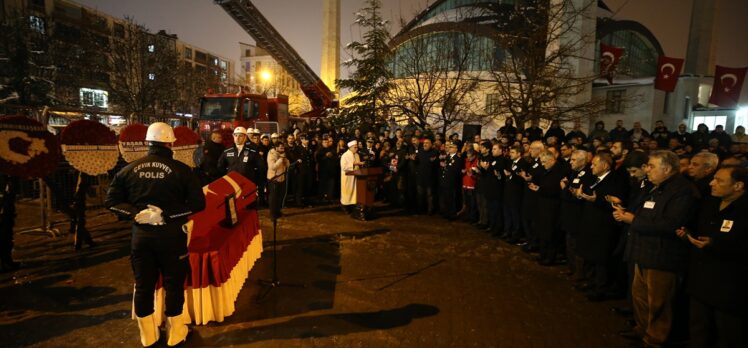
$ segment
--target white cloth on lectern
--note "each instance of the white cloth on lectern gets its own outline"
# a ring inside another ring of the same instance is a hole
[[[356,204],[356,177],[352,175],[346,175],[346,171],[352,171],[360,168],[353,164],[360,161],[358,154],[348,150],[342,155],[340,164],[341,170],[341,204],[348,205]]]

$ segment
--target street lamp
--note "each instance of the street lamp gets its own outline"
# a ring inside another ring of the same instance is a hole
[[[271,72],[267,70],[263,70],[260,74],[260,77],[263,82],[264,86],[263,94],[267,95],[267,92],[272,76]]]

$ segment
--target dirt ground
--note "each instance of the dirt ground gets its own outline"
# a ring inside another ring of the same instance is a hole
[[[461,222],[450,222],[435,216],[403,216],[397,211],[381,211],[377,220],[365,222],[354,221],[334,206],[299,209],[287,209],[279,224],[278,243],[279,278],[284,286],[275,289],[258,304],[257,297],[262,289],[257,280],[270,278],[272,261],[269,244],[273,235],[265,211],[260,212],[266,251],[256,264],[237,301],[237,311],[223,322],[194,327],[186,347],[236,346],[241,347],[625,347],[628,343],[615,333],[627,327],[624,321],[608,310],[621,302],[591,303],[573,289],[563,266],[541,267],[530,256]],[[128,225],[103,210],[89,211],[89,226],[99,246],[74,252],[70,235],[53,238],[42,233],[16,234],[15,257],[23,263],[22,270],[0,275],[0,346],[71,347],[139,347],[137,324],[130,318],[133,279],[128,258],[130,237]],[[22,208],[18,228],[39,223],[36,215]]]

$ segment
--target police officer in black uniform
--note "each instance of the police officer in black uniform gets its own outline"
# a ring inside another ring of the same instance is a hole
[[[187,243],[187,236],[182,228],[190,214],[204,209],[205,201],[199,179],[188,166],[172,158],[171,144],[176,140],[173,130],[169,125],[159,122],[148,127],[146,139],[150,144],[148,155],[129,164],[115,176],[110,186],[105,204],[109,209],[126,218],[133,218],[131,262],[135,278],[134,305],[143,346],[151,346],[159,340],[159,330],[154,318],[154,293],[159,274],[163,274],[163,284],[166,294],[166,306],[168,345],[172,346],[184,341],[189,331],[181,314],[184,303],[184,280],[189,269]]]
[[[236,127],[233,133],[235,146],[225,149],[218,161],[218,168],[222,176],[231,171],[236,171],[254,183],[258,183],[263,182],[266,171],[266,166],[258,150],[257,145],[253,143],[247,144],[247,137],[246,130],[242,127]]]

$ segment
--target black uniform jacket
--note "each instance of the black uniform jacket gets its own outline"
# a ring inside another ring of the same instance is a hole
[[[745,318],[748,312],[748,195],[744,194],[720,212],[720,198],[710,197],[703,201],[695,228],[690,232],[694,237],[703,236],[711,238],[711,243],[702,249],[691,246],[688,285],[688,290],[693,298],[705,303],[716,307],[721,310],[739,315]]]
[[[157,146],[151,146],[147,156],[132,162],[117,173],[110,185],[105,204],[109,209],[118,214],[129,218],[133,217],[149,205],[153,205],[163,210],[162,216],[168,230],[176,229],[181,232],[181,225],[187,222],[187,215],[203,210],[205,206],[205,198],[198,178],[187,165],[172,158],[172,151],[168,148]],[[164,226],[142,225],[136,224],[140,230],[151,233],[159,233]]]
[[[221,155],[218,161],[218,168],[222,176],[231,171],[236,171],[255,183],[259,183],[266,175],[266,165],[261,156],[255,147],[245,144],[240,154],[236,146],[226,149]]]
[[[461,188],[462,178],[462,171],[464,160],[458,155],[450,156],[448,153],[447,156],[444,160],[444,167],[441,167],[440,180],[440,187],[449,190],[456,190]]]
[[[598,177],[594,177],[593,184],[589,185],[589,190],[595,194],[596,198],[593,202],[585,201],[582,213],[584,222],[580,224],[579,234],[577,240],[577,248],[580,255],[586,260],[597,263],[605,263],[612,254],[620,239],[620,226],[613,217],[614,208],[604,198],[608,195],[621,198],[628,183],[615,172],[611,171],[601,181],[597,182]]]

